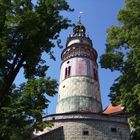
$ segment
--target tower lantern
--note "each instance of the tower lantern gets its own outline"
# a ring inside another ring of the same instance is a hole
[[[98,76],[98,65],[96,61],[97,59],[97,53],[93,46],[92,42],[90,38],[86,36],[86,30],[84,26],[82,24],[80,19],[77,24],[73,29],[73,35],[68,37],[67,40],[66,47],[63,51],[61,55],[62,63],[61,67],[60,80],[59,93],[57,109],[57,113],[61,113],[77,111],[78,113],[79,111],[86,112],[100,112],[102,111],[102,107],[100,94],[100,90]]]

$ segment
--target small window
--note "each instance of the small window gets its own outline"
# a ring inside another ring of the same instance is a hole
[[[65,85],[62,87],[65,88]]]
[[[89,135],[89,131],[85,130],[83,132],[84,137],[85,136]]]
[[[67,68],[65,68],[65,78],[67,78]]]
[[[71,70],[71,66],[69,66],[68,69],[68,78],[70,76]]]
[[[71,61],[67,61],[67,64],[71,63],[69,62]]]
[[[98,75],[96,70],[94,69],[93,71],[94,75],[94,78],[97,82],[98,80]]]
[[[71,66],[67,67],[69,68],[65,68],[65,78],[68,78],[70,76],[71,72]]]
[[[115,128],[111,128],[111,132],[116,133],[117,131],[117,129]]]

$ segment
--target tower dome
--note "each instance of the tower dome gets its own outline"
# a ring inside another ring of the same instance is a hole
[[[85,28],[82,24],[83,23],[79,22],[78,23],[73,29],[74,36],[85,36],[86,29]]]

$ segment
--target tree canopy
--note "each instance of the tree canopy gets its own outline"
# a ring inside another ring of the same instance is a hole
[[[110,90],[110,92],[109,96],[111,97],[111,101],[115,104],[120,104],[125,107],[125,110],[131,114],[130,121],[131,119],[131,127],[133,127],[135,131],[134,132],[133,139],[137,140],[140,139],[140,1],[138,0],[125,0],[125,7],[119,11],[117,18],[119,22],[119,26],[113,26],[108,29],[107,33],[106,50],[105,54],[102,55],[100,61],[102,67],[108,69],[112,71],[119,71],[120,73],[119,77],[115,80]]]
[[[42,121],[43,110],[48,106],[48,100],[46,99],[46,95],[53,96],[57,91],[57,82],[50,78],[45,78],[45,73],[48,68],[47,61],[42,59],[42,54],[45,53],[49,54],[53,59],[52,48],[56,46],[56,43],[59,38],[59,34],[62,29],[67,29],[70,25],[70,21],[61,14],[61,11],[65,11],[69,12],[72,11],[68,4],[65,0],[38,0],[36,3],[31,0],[0,0],[0,127],[0,139],[12,140],[17,139],[29,139],[31,132],[35,129],[42,129],[44,125]],[[27,80],[27,82],[17,86],[14,83],[15,78],[22,68],[24,72],[24,76]],[[58,44],[60,43],[58,40]]]

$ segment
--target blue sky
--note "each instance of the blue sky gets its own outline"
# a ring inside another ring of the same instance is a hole
[[[103,108],[107,107],[109,103],[109,99],[108,96],[110,88],[115,78],[117,78],[117,77],[119,73],[117,72],[113,72],[113,73],[108,70],[100,68],[99,59],[101,55],[105,52],[106,34],[107,29],[113,25],[119,25],[119,23],[117,20],[117,14],[120,9],[124,7],[124,1],[122,0],[67,0],[68,4],[69,3],[70,7],[75,9],[74,12],[66,13],[67,12],[62,12],[64,16],[69,18],[72,22],[73,23],[77,23],[79,12],[81,11],[83,12],[82,17],[82,22],[84,26],[85,26],[90,38],[92,39],[93,43],[93,47],[97,50],[98,54],[98,61],[97,59],[99,66],[99,76],[101,93]],[[62,31],[60,37],[62,40],[63,49],[61,49],[55,48],[54,51],[56,59],[56,61],[50,60],[48,56],[45,56],[47,63],[50,67],[48,71],[46,76],[50,76],[55,79],[59,82],[59,78],[60,70],[61,59],[60,56],[62,51],[65,47],[66,41],[68,34],[72,33],[72,28],[68,28],[70,29],[64,30]],[[48,99],[52,102],[50,102],[49,107],[46,111],[49,115],[55,113],[56,109],[57,101],[57,95],[54,97]],[[25,80],[21,78],[22,76],[23,75],[19,74],[15,82],[18,83],[23,81]]]

